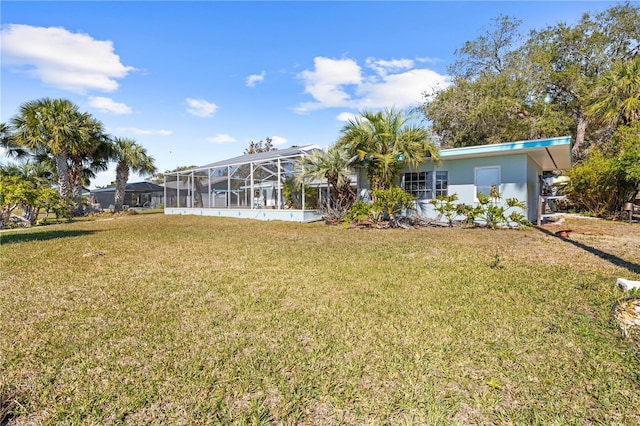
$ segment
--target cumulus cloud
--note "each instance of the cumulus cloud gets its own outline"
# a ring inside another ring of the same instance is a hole
[[[138,135],[151,135],[168,136],[173,134],[173,131],[169,130],[161,129],[142,129],[134,127],[126,127],[122,128],[115,129],[119,132],[124,133],[128,133]]]
[[[130,114],[132,111],[130,107],[123,103],[119,103],[114,101],[110,98],[102,97],[89,97],[89,105],[94,108],[102,112],[117,114]]]
[[[297,112],[304,113],[314,110],[331,107],[339,107],[354,106],[349,94],[345,90],[345,85],[359,85],[362,81],[362,69],[353,59],[334,59],[323,57],[316,57],[314,60],[314,71],[304,70],[298,76],[302,81],[305,86],[305,92],[311,95],[316,101],[300,104],[296,109]]]
[[[207,139],[208,142],[216,143],[217,144],[232,143],[236,141],[236,139],[229,135],[225,134],[219,134],[215,136],[208,138]]]
[[[302,71],[298,76],[305,87],[305,92],[311,95],[314,100],[299,104],[294,110],[299,113],[306,113],[316,110],[338,107],[360,109],[380,109],[386,107],[406,108],[419,104],[422,100],[422,93],[433,89],[447,87],[450,83],[450,77],[417,65],[432,61],[428,58],[386,60],[367,57],[364,70],[354,59],[333,59],[318,56],[314,60],[314,69]],[[344,113],[336,117],[342,121],[348,116]]]
[[[417,105],[422,101],[422,92],[448,85],[449,81],[447,77],[439,74],[434,71],[426,69],[414,69],[401,73],[387,75],[380,79],[372,82],[367,82],[358,87],[356,91],[359,98],[359,109],[374,109],[393,106],[400,108],[404,108]]]
[[[249,87],[253,87],[259,82],[263,82],[265,78],[266,74],[267,73],[263,70],[260,74],[253,74],[246,78],[246,85]]]
[[[89,35],[80,33],[73,33],[61,27],[40,27],[17,24],[3,25],[1,32],[2,44],[2,64],[11,67],[14,71],[24,73],[54,87],[78,93],[84,93],[88,90],[111,92],[118,88],[117,79],[123,78],[136,68],[123,65],[118,55],[114,53],[114,47],[111,41],[96,40]]]
[[[272,140],[272,144],[275,146],[278,146],[283,145],[287,143],[287,139],[284,138],[279,136],[272,136],[270,139]]]
[[[340,113],[336,118],[338,121],[347,122],[356,118],[356,114],[349,112],[342,112],[344,113]]]
[[[211,117],[216,111],[219,107],[215,104],[201,99],[186,98],[186,102],[189,107],[187,110],[187,112],[195,116],[202,117]]]
[[[408,59],[380,60],[372,58],[367,58],[366,63],[368,67],[372,69],[381,76],[385,76],[390,73],[413,68],[414,66],[414,60]]]

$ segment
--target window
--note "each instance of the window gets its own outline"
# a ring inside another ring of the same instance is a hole
[[[435,171],[435,193],[436,197],[439,196],[448,196],[448,171]]]
[[[483,167],[475,169],[475,176],[476,196],[481,193],[488,197],[492,196],[491,195],[491,189],[494,185],[499,191],[500,185],[500,167],[497,166],[493,167]]]
[[[402,187],[405,191],[414,196],[419,200],[428,200],[440,195],[447,195],[448,185],[448,171],[441,171],[433,172],[412,172],[404,173],[402,177]],[[435,196],[434,193],[434,187],[435,189]]]

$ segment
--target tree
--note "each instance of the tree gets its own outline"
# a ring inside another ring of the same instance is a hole
[[[569,133],[565,114],[543,97],[533,96],[535,86],[531,80],[526,58],[522,56],[520,42],[521,36],[518,31],[520,20],[500,15],[485,32],[474,41],[468,41],[455,52],[456,60],[448,69],[453,78],[453,84],[446,88],[430,93],[422,93],[425,100],[421,111],[431,123],[431,130],[439,139],[442,147],[456,147],[497,143],[507,141],[539,138]]]
[[[417,166],[428,158],[438,159],[438,150],[430,141],[429,134],[425,128],[412,123],[416,116],[406,116],[403,112],[393,109],[376,112],[361,112],[359,117],[349,121],[342,129],[342,135],[336,145],[348,148],[351,155],[357,155],[360,162],[365,168],[371,186],[373,190],[390,188],[397,180],[401,169],[406,165],[413,167]]]
[[[640,9],[636,6],[626,3],[610,8],[593,16],[586,12],[579,22],[572,26],[563,22],[540,31],[533,31],[523,51],[532,66],[532,80],[538,84],[538,97],[549,99],[573,117],[575,133],[573,152],[574,158],[581,158],[586,155],[587,139],[587,131],[591,121],[588,112],[592,94],[597,86],[599,78],[610,70],[613,62],[630,60],[640,52]]]
[[[80,145],[91,137],[89,129],[82,125],[81,115],[77,106],[65,99],[58,99],[42,98],[42,99],[26,102],[20,106],[19,113],[10,120],[12,126],[15,130],[14,137],[16,143],[32,150],[45,147],[55,159],[58,181],[58,191],[63,199],[68,197],[70,188],[68,166],[68,158],[70,147]]]
[[[621,211],[624,203],[634,200],[640,188],[640,121],[636,121],[632,124],[627,126],[621,126],[614,132],[610,146],[596,148],[590,152],[589,156],[567,172],[571,180],[565,191],[570,200],[576,204],[578,208],[586,210],[600,217],[604,216],[609,213]]]
[[[105,133],[101,122],[97,120],[87,113],[83,113],[78,116],[78,126],[84,129],[83,133],[88,136],[79,140],[72,140],[69,146],[69,176],[72,198],[74,202],[74,215],[79,216],[83,214],[82,192],[84,185],[88,185],[90,178],[95,177],[95,171],[103,171],[108,169],[108,159],[111,154],[112,144],[108,137]]]
[[[297,165],[296,183],[301,184],[308,184],[317,179],[327,180],[330,194],[329,203],[326,207],[329,212],[333,211],[332,218],[339,220],[344,216],[354,202],[356,197],[355,191],[351,184],[351,179],[352,165],[355,159],[344,147],[339,147],[334,145],[325,150],[315,150],[301,158]]]
[[[250,141],[249,148],[245,149],[244,154],[253,154],[257,153],[273,151],[277,150],[277,148],[273,146],[272,139],[267,137],[265,141],[260,140],[259,142]]]
[[[26,157],[30,154],[28,150],[18,144],[10,127],[7,123],[0,123],[0,147],[5,149],[5,155],[9,157],[16,158]]]
[[[122,212],[126,185],[131,171],[145,175],[150,175],[156,172],[153,157],[148,155],[146,149],[137,144],[135,140],[126,138],[115,138],[113,146],[113,159],[117,162],[116,169],[116,185],[114,205],[114,212]]]
[[[598,118],[613,126],[630,124],[634,121],[640,120],[640,56],[631,60],[618,62],[609,71],[601,76],[591,104],[588,109],[589,116]]]

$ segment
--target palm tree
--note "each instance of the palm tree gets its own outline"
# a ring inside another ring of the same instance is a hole
[[[634,59],[616,63],[608,73],[604,74],[600,80],[592,103],[588,111],[591,116],[598,117],[615,126],[619,125],[628,125],[632,122],[640,119],[640,57],[635,57]]]
[[[0,123],[0,148],[4,148],[6,157],[15,158],[19,158],[28,156],[31,153],[23,147],[22,147],[17,143],[10,127],[7,123]]]
[[[33,150],[45,147],[55,159],[58,179],[58,190],[61,197],[65,200],[69,194],[69,188],[68,155],[70,146],[83,143],[90,135],[88,129],[82,125],[81,114],[73,103],[64,99],[57,99],[44,98],[22,104],[17,115],[11,119],[11,124],[15,130],[14,137],[17,144]]]
[[[130,171],[145,175],[151,175],[156,172],[156,168],[154,164],[154,159],[148,155],[146,149],[137,144],[135,140],[126,138],[115,138],[113,146],[113,159],[117,162],[116,171],[116,187],[114,204],[116,212],[122,211],[126,186]]]
[[[346,212],[351,206],[355,200],[355,192],[351,184],[351,166],[356,158],[350,155],[347,149],[333,145],[325,151],[321,150],[316,150],[305,156],[298,162],[298,171],[296,175],[296,181],[300,184],[307,184],[316,179],[326,179],[330,189],[330,199],[331,205],[329,207]]]
[[[388,189],[395,183],[404,165],[416,167],[428,158],[438,159],[438,148],[430,142],[429,133],[425,128],[411,124],[416,117],[411,115],[407,116],[402,112],[392,108],[377,112],[361,112],[359,117],[349,121],[341,131],[342,135],[338,142],[338,146],[349,148],[352,154],[357,154],[365,169],[372,189]]]
[[[92,117],[90,114],[84,113],[78,117],[78,124],[88,136],[79,140],[72,140],[69,146],[69,177],[71,189],[71,193],[74,204],[74,216],[83,215],[82,193],[83,187],[89,183],[89,178],[95,177],[94,171],[103,171],[107,169],[109,156],[112,145],[108,137],[105,133],[101,122]]]

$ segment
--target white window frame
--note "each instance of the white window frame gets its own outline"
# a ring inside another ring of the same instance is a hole
[[[499,192],[501,192],[501,166],[497,165],[493,166],[474,167],[474,198],[477,203],[478,199],[478,187],[479,189],[478,182],[478,171],[483,170],[493,169],[497,169],[497,187]],[[485,194],[489,197],[490,197],[490,194]]]
[[[402,175],[402,188],[410,194],[415,196],[416,195],[406,188],[407,184],[406,179],[406,175],[409,174],[414,173],[418,174],[423,173],[425,174],[425,179],[423,180],[418,179],[409,183],[420,183],[424,182],[425,188],[423,189],[413,190],[416,191],[423,191],[431,194],[431,198],[418,198],[418,201],[427,201],[437,198],[438,192],[442,192],[442,190],[437,189],[437,173],[446,173],[446,195],[448,195],[448,185],[449,187],[448,170],[434,170],[432,171],[421,171],[413,172],[415,171],[404,172]]]

